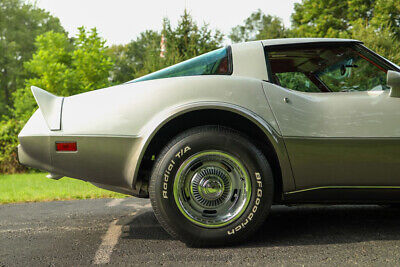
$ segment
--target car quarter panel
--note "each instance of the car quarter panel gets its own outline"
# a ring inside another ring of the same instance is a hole
[[[170,78],[122,85],[64,98],[62,118],[62,130],[54,134],[52,142],[78,140],[78,155],[52,151],[53,164],[59,173],[101,184],[110,184],[118,187],[127,188],[131,186],[137,171],[138,164],[151,137],[161,125],[177,115],[191,110],[209,107],[237,110],[239,114],[245,113],[259,121],[259,126],[270,127],[265,132],[269,130],[280,136],[279,129],[266,99],[260,80],[252,78],[229,76],[219,76],[197,77],[188,77]],[[288,188],[294,188],[286,151],[282,152],[282,161],[287,172]]]
[[[120,136],[143,135],[153,118],[182,106],[193,103],[214,101],[241,106],[257,114],[270,124],[272,128],[279,132],[276,122],[268,106],[260,80],[241,77],[219,76],[210,76],[206,77],[195,76],[191,77],[183,77],[171,78],[126,84],[81,94],[65,98],[62,117],[62,132],[65,136],[69,134],[78,135],[94,134],[101,135],[115,135]]]

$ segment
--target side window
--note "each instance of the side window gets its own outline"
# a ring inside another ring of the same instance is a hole
[[[285,73],[275,73],[276,77],[275,78],[279,85],[283,87],[292,89],[293,90],[307,92],[320,92],[319,88],[303,73],[301,72],[287,72]]]
[[[344,45],[335,45],[300,47],[284,47],[266,49],[266,54],[270,67],[272,82],[284,87],[297,91],[308,92],[344,92],[359,91],[382,90],[389,89],[386,85],[386,75],[387,69],[383,67],[380,63],[354,44]]]
[[[361,54],[353,50],[346,51],[345,59],[332,66],[325,69],[318,74],[319,78],[334,92],[365,91],[373,91],[389,89],[386,85],[386,73],[387,71],[378,65],[371,61]]]

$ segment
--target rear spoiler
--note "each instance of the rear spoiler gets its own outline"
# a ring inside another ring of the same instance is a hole
[[[61,130],[61,116],[62,108],[64,97],[59,97],[52,94],[38,87],[32,86],[31,89],[35,99],[48,126],[51,131],[56,131]]]

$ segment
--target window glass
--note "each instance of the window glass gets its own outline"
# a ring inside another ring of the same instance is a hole
[[[136,79],[130,82],[135,82],[165,78],[174,77],[186,76],[205,75],[230,75],[232,71],[231,68],[230,54],[229,56],[230,48],[222,48],[199,56],[177,64],[155,72]]]
[[[295,90],[306,92],[340,92],[382,90],[389,89],[386,85],[386,74],[387,70],[375,59],[370,57],[354,44],[337,46],[328,45],[324,47],[316,47],[316,46],[297,48],[282,48],[266,52],[271,68],[273,82],[284,87]]]
[[[276,73],[276,77],[279,82],[279,85],[283,87],[292,89],[293,90],[307,92],[320,92],[319,88],[307,78],[305,74],[300,72],[288,72],[284,73]]]
[[[318,73],[318,77],[334,92],[343,91],[343,92],[356,91],[372,91],[389,89],[386,85],[386,70],[375,64],[359,53],[353,50],[348,49],[347,51],[343,51],[343,55],[338,55],[336,56],[342,58],[335,64]]]

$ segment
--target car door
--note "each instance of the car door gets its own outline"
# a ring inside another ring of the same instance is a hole
[[[390,97],[386,82],[386,71],[397,68],[357,43],[322,43],[304,46],[266,47],[266,57],[270,75],[270,82],[262,82],[265,93],[284,139],[292,167],[297,189],[348,187],[388,188],[400,185],[400,98]]]

